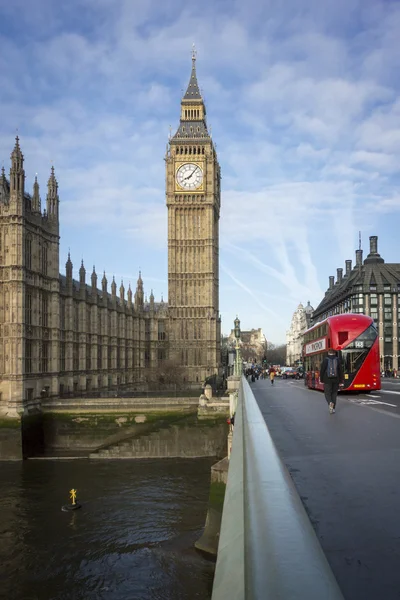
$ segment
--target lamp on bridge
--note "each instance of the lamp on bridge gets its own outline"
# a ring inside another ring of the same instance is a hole
[[[241,331],[240,330],[240,321],[237,316],[234,322],[234,332],[236,340],[236,350],[235,371],[235,375],[239,377],[241,376],[242,367],[241,366],[240,348],[239,343]]]

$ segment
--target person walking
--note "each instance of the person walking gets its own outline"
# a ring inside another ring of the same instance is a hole
[[[334,349],[330,348],[329,347],[327,356],[324,359],[321,365],[320,374],[320,380],[324,385],[324,394],[329,407],[329,411],[331,414],[335,413],[338,390],[343,384],[343,371],[340,359]]]
[[[274,367],[270,368],[269,374],[270,382],[271,380],[271,385],[275,384],[274,383],[275,373]]]

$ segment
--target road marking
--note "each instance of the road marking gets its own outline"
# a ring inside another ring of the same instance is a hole
[[[381,396],[377,395],[370,394],[369,397],[372,398],[381,398],[379,397]]]
[[[354,403],[362,404],[367,405],[385,405],[398,408],[397,407],[397,405],[392,404],[380,401],[367,399],[363,400],[364,399],[351,399],[350,401]]]
[[[381,388],[380,392],[386,394],[384,393],[389,394],[393,394],[400,395],[400,391],[394,391],[382,389]]]

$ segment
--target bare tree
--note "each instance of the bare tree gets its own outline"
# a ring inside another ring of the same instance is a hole
[[[184,383],[184,369],[180,363],[177,360],[171,359],[170,360],[162,361],[156,372],[156,376],[155,378],[158,384],[167,388],[171,387],[172,385],[176,385],[177,389],[183,387]]]
[[[281,365],[286,365],[286,345],[284,344],[276,346],[268,341],[266,355],[268,364]]]

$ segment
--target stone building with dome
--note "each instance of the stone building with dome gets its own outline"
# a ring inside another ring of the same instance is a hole
[[[168,140],[166,156],[166,200],[168,216],[168,302],[156,302],[152,291],[147,302],[140,272],[135,291],[121,283],[118,290],[114,277],[110,286],[104,273],[98,288],[98,276],[94,267],[88,279],[83,260],[75,280],[70,254],[63,274],[59,273],[60,200],[58,183],[53,166],[47,183],[46,204],[42,207],[39,184],[35,177],[31,195],[26,190],[24,160],[18,136],[11,156],[11,168],[7,178],[3,166],[0,179],[0,414],[13,416],[40,407],[41,397],[54,396],[97,394],[132,386],[158,388],[172,371],[180,376],[183,384],[199,386],[205,379],[220,372],[219,257],[220,172],[215,146],[207,129],[206,110],[197,80],[196,57],[193,52],[189,84],[181,103],[180,123],[176,134]]]
[[[293,314],[290,328],[286,334],[286,364],[289,366],[293,366],[301,362],[302,353],[303,337],[304,332],[310,327],[313,311],[314,310],[309,300],[305,308],[301,302]]]
[[[399,366],[400,306],[399,300],[400,288],[400,263],[386,263],[378,252],[378,236],[371,236],[369,240],[370,244],[369,253],[363,261],[363,249],[356,250],[356,263],[352,267],[352,260],[346,260],[344,274],[342,268],[337,269],[336,282],[334,276],[329,276],[329,286],[321,302],[313,313],[313,323],[319,322],[329,316],[344,313],[362,313],[372,317],[378,329],[381,370],[398,370]]]

